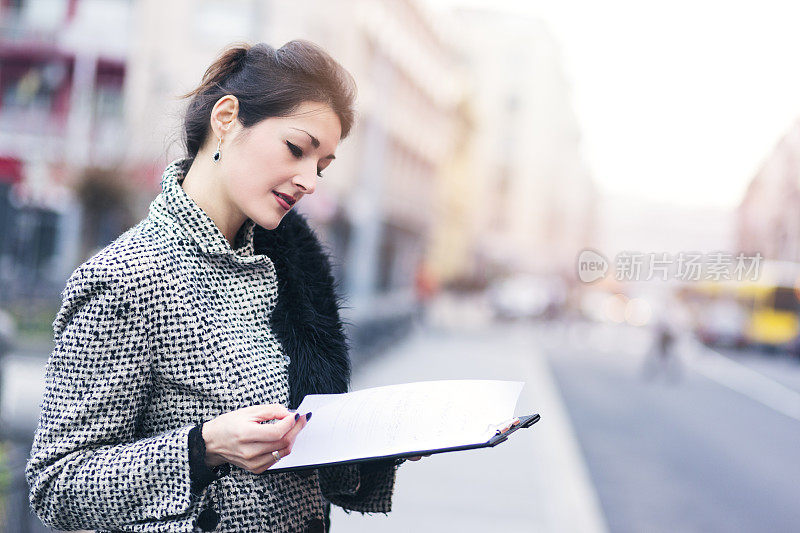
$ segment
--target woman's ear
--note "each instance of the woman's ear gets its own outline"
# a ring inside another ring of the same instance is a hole
[[[210,125],[215,138],[208,140],[216,146],[218,140],[223,138],[223,143],[227,141],[231,134],[237,130],[239,125],[238,117],[239,107],[238,99],[232,95],[225,95],[218,100],[212,109],[210,116]]]

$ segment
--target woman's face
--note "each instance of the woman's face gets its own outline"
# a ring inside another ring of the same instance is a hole
[[[339,118],[328,105],[314,102],[305,102],[289,117],[270,117],[245,130],[237,120],[232,131],[236,136],[229,141],[227,133],[223,141],[219,166],[226,191],[231,202],[242,214],[266,229],[275,229],[285,214],[304,196],[314,192],[319,176],[334,158],[334,153],[340,139],[341,129]]]

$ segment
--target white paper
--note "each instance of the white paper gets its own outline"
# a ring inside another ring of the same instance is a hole
[[[296,439],[291,453],[273,466],[270,470],[329,463],[487,442],[494,433],[493,426],[514,418],[514,410],[524,383],[516,381],[476,380],[446,380],[419,382],[372,388],[343,394],[307,395],[296,411],[301,413],[312,412],[312,418]]]

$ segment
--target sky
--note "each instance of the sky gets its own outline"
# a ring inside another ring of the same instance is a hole
[[[562,48],[565,70],[572,86],[573,102],[583,135],[583,148],[589,168],[602,193],[689,207],[732,208],[739,204],[749,181],[777,142],[800,116],[800,2],[766,0],[748,2],[695,0],[651,1],[503,0],[425,0],[433,11],[452,5],[478,5],[528,13],[546,21]]]

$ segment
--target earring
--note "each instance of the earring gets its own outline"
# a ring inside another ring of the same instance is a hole
[[[218,163],[221,157],[221,146],[222,140],[220,137],[218,144],[216,152],[213,155],[213,161],[214,163]]]

